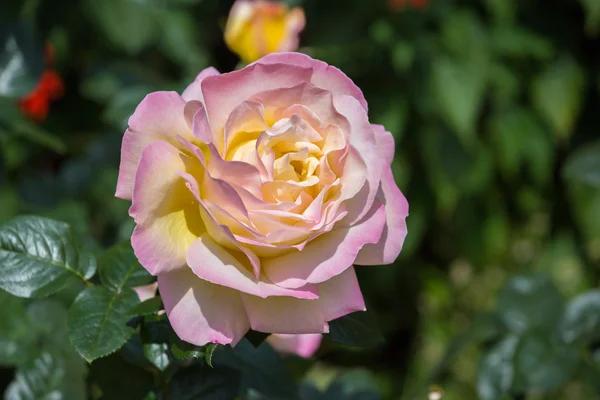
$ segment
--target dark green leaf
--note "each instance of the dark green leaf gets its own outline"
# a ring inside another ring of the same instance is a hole
[[[499,295],[498,304],[499,313],[507,327],[513,332],[518,334],[537,329],[550,330],[554,329],[562,314],[564,304],[562,297],[547,275],[541,274],[531,274],[518,276],[510,279]]]
[[[68,325],[70,339],[78,352],[89,362],[97,358],[105,356],[121,348],[132,334],[134,330],[126,325],[132,308],[139,303],[138,297],[133,290],[125,289],[118,294],[112,293],[102,286],[94,286],[86,289],[77,297],[69,313]]]
[[[35,344],[37,337],[35,334],[35,325],[26,317],[25,300],[11,295],[5,292],[0,290],[0,321],[3,321],[0,325],[0,365],[12,365],[22,363],[30,359],[32,355],[33,351],[37,350]]]
[[[8,388],[5,394],[5,400],[84,400],[84,393],[78,388],[72,388],[78,379],[68,374],[68,370],[63,360],[54,356],[49,353],[44,352],[39,357],[29,364],[18,370],[15,379]]]
[[[330,332],[326,337],[335,342],[349,346],[358,347],[375,347],[381,345],[384,341],[383,337],[376,327],[375,322],[368,312],[356,312],[329,322]]]
[[[573,374],[577,368],[579,360],[579,356],[577,348],[565,344],[559,341],[554,341],[545,333],[538,335],[527,335],[521,339],[517,348],[515,355],[515,366],[516,370],[515,383],[517,387],[524,390],[539,391],[548,391],[556,389],[565,383]]]
[[[177,400],[230,400],[236,398],[240,384],[240,374],[235,370],[223,367],[214,369],[203,366],[194,366],[180,370],[174,375],[171,381],[168,399]]]
[[[15,218],[0,227],[0,288],[20,297],[42,297],[53,293],[65,287],[75,279],[88,279],[94,274],[96,266],[92,256],[86,253],[83,256],[74,244],[74,239],[67,224],[42,217],[25,216]]]
[[[106,37],[113,45],[117,46],[130,53],[137,53],[150,44],[156,36],[158,27],[157,22],[157,17],[154,10],[142,1],[126,0],[106,0],[102,1],[86,0],[86,7],[89,16],[93,18],[102,29]]]
[[[584,72],[574,60],[568,57],[563,57],[551,65],[539,76],[535,80],[532,87],[533,105],[550,126],[559,139],[564,140],[569,138],[579,115],[580,109],[583,102],[583,92],[585,88],[585,77]]]
[[[570,155],[563,169],[563,176],[567,179],[583,182],[595,187],[600,188],[600,141],[595,141],[577,150]]]
[[[100,276],[103,283],[111,291],[119,292],[124,288],[140,286],[150,283],[153,278],[139,263],[128,240],[114,246],[102,253],[98,259]]]
[[[104,400],[129,399],[133,400],[143,398],[155,388],[153,376],[151,373],[141,368],[136,368],[124,361],[119,354],[112,354],[110,356],[96,360],[91,364],[89,381],[91,388],[100,393],[99,399]]]
[[[518,337],[514,336],[509,336],[497,344],[485,354],[479,367],[477,383],[477,390],[481,400],[496,400],[501,397],[509,394],[514,384],[515,374],[514,357],[519,341]]]
[[[162,299],[158,296],[147,300],[141,303],[136,306],[131,310],[130,315],[135,316],[144,316],[154,314],[163,309]]]
[[[233,349],[229,346],[219,346],[215,352],[212,361],[216,369],[220,366],[227,366],[242,372],[242,394],[246,394],[249,389],[254,389],[268,398],[279,399],[296,399],[298,396],[296,385],[278,354],[273,350],[267,342],[256,348],[250,343],[246,339],[242,339]]]
[[[143,347],[144,353],[147,359],[157,368],[161,371],[166,370],[169,366],[171,361],[170,359],[169,348],[167,343],[150,343],[148,344],[144,344]]]
[[[441,58],[433,64],[432,77],[433,93],[439,106],[440,112],[448,124],[458,136],[464,145],[469,146],[473,141],[477,119],[481,107],[486,86],[486,79],[485,70],[479,66],[464,62],[460,62],[445,58]]]
[[[23,25],[15,25],[5,24],[0,31],[0,96],[13,97],[20,98],[25,96],[35,88],[44,69],[43,52],[42,44],[38,40],[31,26]]]
[[[266,340],[269,335],[268,333],[258,332],[253,330],[249,330],[246,334],[245,337],[254,347],[258,347]]]
[[[592,290],[578,296],[569,302],[565,310],[560,327],[563,340],[568,343],[573,343],[579,341],[586,343],[590,343],[600,339],[600,290]]]
[[[205,359],[207,364],[211,367],[213,367],[212,360],[213,355],[215,350],[217,349],[218,345],[214,343],[211,343],[205,346]]]
[[[187,359],[191,358],[198,359],[205,359],[205,347],[196,346],[180,340],[174,340],[171,345],[170,349],[173,355],[178,359]]]

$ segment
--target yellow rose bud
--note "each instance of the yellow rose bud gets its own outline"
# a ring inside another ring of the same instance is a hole
[[[299,34],[305,26],[305,17],[304,12],[299,6],[290,10],[284,3],[261,0],[237,0],[231,9],[225,29],[225,41],[229,48],[239,56],[244,63],[251,63],[270,53],[297,50],[299,42]]]

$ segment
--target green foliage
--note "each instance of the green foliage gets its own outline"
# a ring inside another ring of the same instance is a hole
[[[0,26],[0,96],[16,98],[22,97],[34,89],[44,69],[44,62],[42,56],[42,45],[37,37],[32,26],[22,23],[16,23]]]
[[[69,338],[78,352],[89,362],[95,359],[109,354],[119,349],[129,338],[133,333],[133,329],[126,325],[132,308],[140,302],[137,296],[131,289],[125,289],[118,293],[112,293],[104,287],[96,286],[85,289],[77,296],[69,312]]]
[[[594,143],[590,144],[583,148],[577,150],[571,154],[563,169],[563,176],[567,179],[584,182],[595,187],[600,187],[600,141],[595,141]]]
[[[40,217],[18,217],[0,226],[0,233],[0,288],[20,297],[43,297],[56,292],[78,279],[87,280],[95,273],[96,265],[95,259],[88,253],[79,250],[67,224]]]
[[[356,312],[329,322],[330,331],[327,337],[335,342],[349,346],[362,347],[375,347],[382,344],[384,340],[380,333],[375,326],[373,318],[368,312]]]
[[[553,130],[559,140],[565,140],[569,138],[579,115],[583,98],[583,91],[585,87],[585,77],[584,73],[574,60],[568,57],[562,57],[549,66],[533,81],[532,92],[532,101],[537,110]]]
[[[130,242],[126,241],[116,245],[103,252],[98,259],[99,272],[101,280],[105,287],[111,291],[118,293],[125,289],[145,285],[151,282],[153,278],[139,263],[133,252]]]

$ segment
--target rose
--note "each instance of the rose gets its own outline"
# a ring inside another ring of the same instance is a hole
[[[305,27],[305,16],[302,8],[298,7],[289,10],[285,3],[260,0],[238,0],[232,7],[226,24],[224,37],[227,45],[234,52],[246,63],[252,62],[270,53],[277,52],[295,51],[298,47],[300,33]]]
[[[170,323],[181,339],[199,345],[211,342],[236,344],[250,328],[260,332],[289,334],[322,333],[328,330],[327,322],[365,307],[353,266],[392,263],[400,252],[406,232],[408,204],[394,182],[390,165],[394,154],[394,139],[382,126],[369,124],[366,101],[358,88],[338,69],[299,53],[274,53],[239,71],[220,75],[213,67],[203,71],[181,96],[174,92],[151,92],[136,108],[123,139],[117,197],[133,200],[130,212],[136,224],[131,243],[141,264],[158,278],[159,289]]]

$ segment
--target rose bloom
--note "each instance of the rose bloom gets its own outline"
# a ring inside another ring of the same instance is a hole
[[[275,52],[295,51],[298,47],[299,41],[299,34],[305,27],[305,16],[303,10],[298,7],[289,10],[285,3],[260,0],[237,0],[230,11],[225,30],[225,42],[232,51],[239,55],[243,62],[248,63],[255,61],[268,54]]]
[[[329,321],[365,308],[353,265],[389,264],[397,258],[406,235],[407,201],[395,184],[390,165],[394,155],[394,139],[382,126],[369,124],[366,99],[352,81],[338,69],[299,53],[274,53],[238,71],[220,75],[214,68],[204,69],[182,95],[174,92],[152,92],[139,104],[124,135],[116,196],[133,201],[129,212],[136,224],[131,241],[137,258],[149,272],[158,276],[159,290],[171,325],[181,339],[200,346],[210,342],[235,345],[250,328],[260,332],[288,334],[327,333]]]

